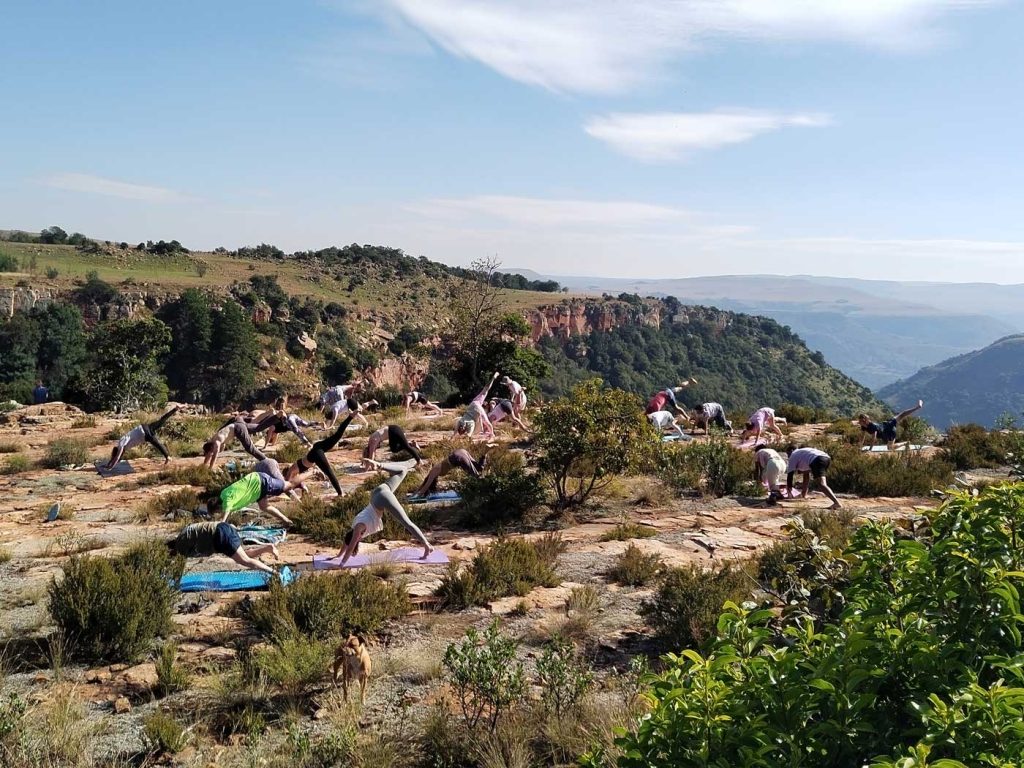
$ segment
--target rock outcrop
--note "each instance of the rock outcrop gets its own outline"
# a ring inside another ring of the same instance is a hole
[[[370,385],[376,387],[392,387],[404,392],[419,388],[427,374],[429,366],[429,360],[419,359],[404,355],[398,358],[392,357],[383,359],[373,368],[366,372],[365,376]]]
[[[18,286],[11,288],[0,288],[0,319],[9,319],[17,312],[26,312],[38,307],[44,307],[57,298],[57,291],[49,288],[35,288]]]
[[[647,325],[659,328],[662,320],[659,306],[651,304],[638,305],[620,301],[572,299],[558,304],[543,306],[534,310],[528,310],[523,314],[531,329],[531,339],[535,343],[541,339],[550,336],[560,340],[567,340],[575,336],[587,335],[594,331],[608,331],[624,325]]]

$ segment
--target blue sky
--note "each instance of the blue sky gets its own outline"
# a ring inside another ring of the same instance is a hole
[[[387,244],[452,264],[495,254],[506,265],[555,274],[659,277],[761,273],[1024,283],[1024,153],[1021,138],[1024,5],[1017,0],[443,0],[90,2],[21,1],[0,10],[6,41],[0,48],[0,227],[38,229],[53,224],[109,240],[178,239],[194,249],[270,242],[291,250],[354,242]]]

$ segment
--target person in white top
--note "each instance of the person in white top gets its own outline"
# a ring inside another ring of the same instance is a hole
[[[109,462],[104,466],[108,471],[118,464],[127,450],[141,445],[146,442],[153,446],[164,456],[165,464],[169,463],[170,458],[167,450],[156,436],[156,433],[180,408],[177,405],[157,420],[148,424],[140,424],[121,437],[112,450]]]
[[[509,391],[512,404],[514,409],[514,413],[516,417],[521,417],[527,403],[527,396],[524,387],[506,374],[501,381]]]
[[[769,504],[774,505],[779,499],[784,498],[779,486],[779,480],[786,473],[787,463],[776,450],[765,447],[761,447],[755,454],[754,459],[758,482],[766,482],[769,489]]]
[[[661,432],[668,430],[675,430],[680,440],[687,441],[693,439],[684,432],[678,421],[686,417],[682,415],[677,416],[666,410],[662,410],[647,414],[647,417],[653,426]]]
[[[411,411],[411,407],[415,405],[434,413],[442,414],[442,410],[438,404],[431,402],[423,392],[414,390],[405,394],[403,398],[403,407],[405,407],[407,414]]]
[[[809,447],[805,447],[794,450],[790,453],[787,469],[787,493],[792,498],[793,481],[794,475],[799,472],[802,476],[802,486],[800,497],[806,499],[812,475],[819,483],[823,492],[833,503],[830,509],[835,510],[840,509],[841,505],[838,499],[827,483],[826,473],[831,464],[831,457],[823,451]]]

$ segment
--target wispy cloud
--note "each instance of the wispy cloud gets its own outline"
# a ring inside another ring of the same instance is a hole
[[[996,4],[1004,0],[630,0],[402,0],[389,0],[380,7],[393,11],[443,49],[456,56],[476,60],[511,79],[560,91],[601,93],[620,91],[654,76],[667,62],[717,39],[726,38],[792,41],[824,41],[885,48],[913,48],[929,44],[941,34],[943,17],[955,12]]]
[[[161,187],[136,184],[93,175],[74,173],[62,173],[49,176],[39,180],[43,185],[58,189],[139,201],[163,203],[187,201],[193,198],[177,191]]]
[[[470,217],[519,226],[540,227],[626,227],[690,219],[694,214],[683,209],[632,201],[597,201],[485,195],[465,198],[439,198],[409,205],[406,210],[426,217],[454,221]]]
[[[591,118],[584,124],[584,130],[593,137],[605,142],[620,152],[644,161],[673,160],[685,158],[696,152],[746,142],[760,135],[787,127],[818,127],[832,124],[829,115],[810,113],[789,114],[780,112],[741,110],[721,110],[702,113],[619,113]]]

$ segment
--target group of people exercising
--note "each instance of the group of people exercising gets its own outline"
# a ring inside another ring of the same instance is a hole
[[[236,528],[227,521],[232,514],[254,506],[288,526],[291,522],[269,499],[286,494],[295,499],[306,489],[305,481],[319,469],[339,497],[343,491],[328,457],[354,421],[369,426],[363,413],[377,401],[359,402],[360,383],[331,387],[318,399],[326,420],[322,423],[308,421],[287,410],[287,398],[280,398],[265,412],[234,412],[203,446],[204,465],[214,467],[221,452],[233,437],[257,461],[251,471],[207,500],[205,512],[221,519],[190,524],[167,544],[173,551],[187,555],[224,554],[247,568],[273,573],[273,569],[258,559],[262,553],[278,554],[274,544],[263,544],[246,549]],[[434,548],[406,512],[395,493],[409,472],[424,460],[418,443],[409,440],[400,425],[390,424],[370,432],[361,460],[362,468],[386,472],[389,477],[372,490],[367,506],[355,517],[338,556],[342,565],[357,551],[360,541],[383,530],[383,515],[393,516],[423,548],[423,558],[427,558]],[[812,476],[837,510],[842,505],[828,485],[826,473],[832,461],[828,453],[812,447],[793,448],[786,459],[761,438],[784,437],[774,409],[765,406],[752,413],[741,433],[741,444],[752,439],[757,478],[768,486],[770,504],[794,495],[794,476],[803,476],[799,496],[806,497]],[[456,422],[454,436],[494,438],[494,425],[508,417],[519,428],[529,430],[522,416],[528,399],[524,387],[506,375],[501,381],[509,397],[487,400],[501,373],[496,371]],[[658,392],[651,398],[645,411],[651,424],[663,433],[670,430],[680,439],[693,439],[681,429],[681,422],[710,434],[711,428],[734,433],[722,404],[710,401],[688,411],[680,404],[681,396],[696,380],[691,378],[679,385]],[[412,497],[425,497],[433,492],[439,479],[457,469],[478,478],[486,466],[487,448],[478,459],[466,448],[458,448],[434,465]],[[169,455],[156,433],[179,409],[175,407],[153,422],[136,426],[116,443],[106,468],[113,468],[130,448],[149,442],[169,461]],[[266,445],[271,445],[280,432],[292,432],[308,449],[305,455],[284,468],[257,448],[251,436],[266,432]],[[873,445],[880,437],[892,447],[898,424],[924,406],[919,404],[880,424],[861,414],[859,424]],[[433,413],[442,413],[439,405],[430,401],[422,392],[412,391],[403,396],[403,406],[408,414],[414,406]],[[409,454],[406,461],[379,462],[374,458],[385,440],[392,455]],[[313,442],[302,430],[312,428],[334,429],[326,438]],[[786,474],[786,490],[780,488],[780,478]],[[334,428],[342,414],[345,418]]]

